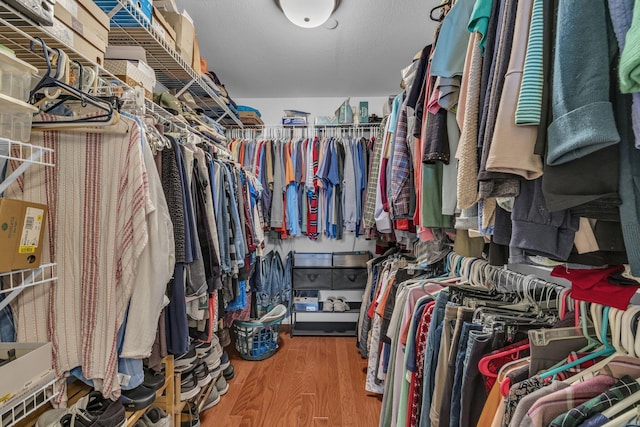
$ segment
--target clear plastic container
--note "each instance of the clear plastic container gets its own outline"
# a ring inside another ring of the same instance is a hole
[[[36,107],[0,93],[0,137],[23,142],[28,142],[30,138],[33,116],[38,110]]]
[[[17,58],[9,52],[4,49],[0,49],[0,93],[12,97],[21,101],[27,101],[31,87],[33,75],[37,74],[37,69],[31,65]]]

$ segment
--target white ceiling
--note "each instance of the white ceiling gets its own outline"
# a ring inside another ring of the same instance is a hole
[[[400,70],[409,64],[415,53],[433,40],[434,24],[429,18],[429,11],[438,0],[342,0],[333,16],[340,23],[336,29],[330,30],[324,28],[302,29],[290,23],[272,0],[177,0],[177,7],[186,9],[194,20],[201,53],[207,59],[210,69],[216,73],[233,98],[329,97],[334,96],[379,96],[397,93],[401,77]]]

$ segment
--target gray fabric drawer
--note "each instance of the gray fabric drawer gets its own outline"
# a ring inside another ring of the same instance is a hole
[[[331,282],[332,278],[330,269],[297,268],[293,269],[292,285],[294,289],[331,289]]]
[[[333,267],[366,267],[366,263],[370,258],[369,252],[359,252],[353,253],[333,253]]]
[[[332,270],[332,278],[333,276],[332,287],[334,290],[347,289],[364,289],[366,286],[368,276],[367,269],[359,268],[338,268]]]

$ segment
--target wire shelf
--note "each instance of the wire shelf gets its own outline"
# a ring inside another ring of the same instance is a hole
[[[8,144],[8,155],[0,154],[0,158],[22,162],[30,163],[35,165],[48,166],[54,167],[55,165],[53,158],[54,149],[34,145],[27,143],[12,140],[4,138],[0,138],[0,147],[6,147]]]
[[[41,378],[41,385],[35,389],[31,388],[11,398],[8,402],[6,408],[0,403],[0,427],[9,427],[22,420],[42,406],[56,397],[59,392],[56,385],[57,381],[53,372],[52,370],[48,374]]]
[[[57,280],[57,264],[55,263],[41,264],[38,268],[32,269],[17,270],[0,274],[0,278],[3,278],[4,289],[0,289],[0,294],[9,292],[20,289],[51,283]]]
[[[120,26],[112,21],[112,26],[109,33],[109,44],[114,45],[129,45],[140,46],[145,49],[149,66],[155,70],[157,80],[168,89],[175,90],[180,94],[186,90],[194,96],[196,103],[203,108],[206,114],[214,118],[230,117],[237,126],[243,126],[240,120],[219,97],[211,86],[164,40],[150,24],[140,10],[130,0],[118,0],[117,8],[126,10],[129,14],[138,23],[138,27]]]

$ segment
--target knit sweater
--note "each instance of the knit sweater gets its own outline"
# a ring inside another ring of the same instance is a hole
[[[559,0],[558,19],[555,49],[552,95],[552,108],[553,120],[548,129],[548,152],[546,162],[551,165],[563,164],[619,142],[620,138],[616,128],[612,106],[609,100],[610,76],[610,51],[608,43],[607,20],[605,0],[593,0],[587,8],[580,2],[572,0]],[[589,54],[585,56],[585,46],[588,46]],[[589,23],[588,32],[584,27],[585,23]]]

